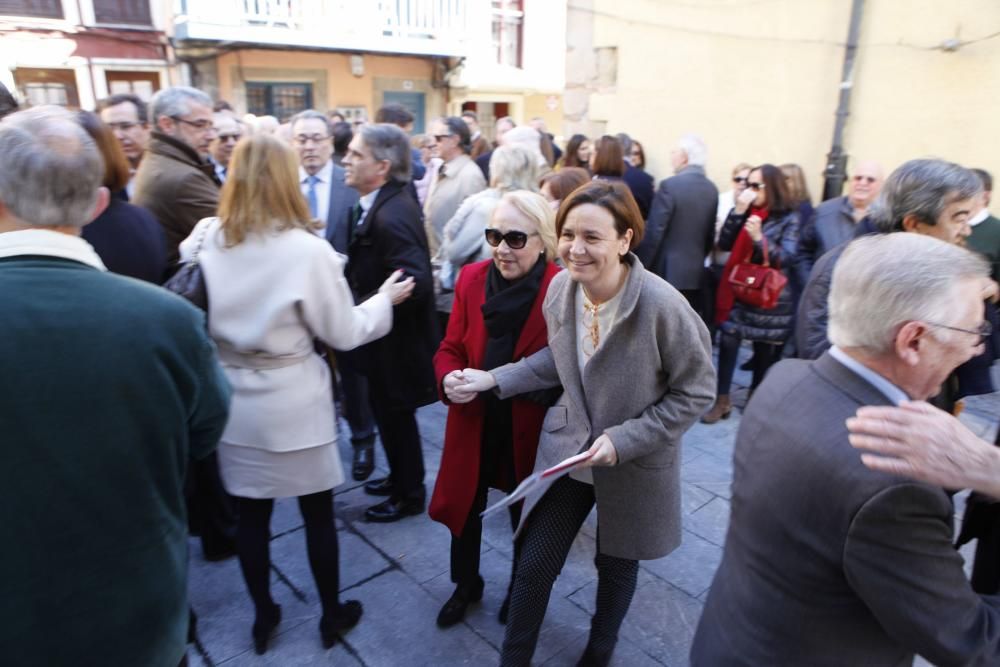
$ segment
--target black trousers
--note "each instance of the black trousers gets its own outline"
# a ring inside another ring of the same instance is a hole
[[[369,398],[369,386],[367,378],[356,368],[350,353],[337,352],[337,370],[340,377],[345,416],[351,430],[351,442],[356,446],[371,442],[375,435],[376,424]]]
[[[717,395],[729,395],[742,338],[724,332],[720,334],[717,382]],[[753,366],[751,390],[755,389],[762,381],[768,370],[781,359],[782,345],[760,342],[753,342]]]
[[[555,482],[533,510],[519,540],[519,554],[505,636],[501,651],[501,667],[530,666],[554,581],[562,568],[574,539],[595,502],[593,486],[564,476]],[[600,554],[600,538],[598,534],[598,551],[595,559],[598,575],[596,608],[586,652],[592,664],[607,664],[617,642],[619,629],[630,606],[637,582],[638,561]]]
[[[388,462],[393,490],[393,499],[423,499],[426,495],[424,484],[425,471],[420,437],[415,416],[415,409],[395,409],[386,394],[373,383],[370,387],[371,406]]]
[[[331,489],[299,497],[298,504],[304,521],[309,564],[316,583],[324,615],[336,613],[339,609],[339,552],[334,517],[333,495]],[[239,519],[237,535],[237,549],[242,573],[258,615],[266,615],[274,604],[270,591],[270,522],[274,501],[270,499],[254,499],[238,497],[239,509]]]
[[[479,514],[486,508],[488,489],[488,476],[481,470],[475,498],[461,533],[457,538],[452,534],[450,556],[451,580],[459,586],[471,588],[478,584],[480,563],[482,535],[482,520]],[[512,531],[516,529],[520,519],[522,503],[517,503],[509,509]],[[515,554],[512,565],[511,585],[516,569],[518,548],[515,544]]]

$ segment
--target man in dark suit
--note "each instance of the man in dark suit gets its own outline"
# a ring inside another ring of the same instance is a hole
[[[938,665],[1000,665],[1000,598],[975,595],[964,573],[962,557],[952,548],[954,507],[945,489],[867,469],[849,443],[846,422],[863,405],[889,405],[931,397],[954,368],[982,349],[984,319],[980,293],[989,274],[985,262],[962,248],[917,234],[891,234],[855,240],[839,260],[830,296],[830,337],[835,346],[816,361],[790,360],[777,364],[756,392],[745,413],[736,442],[731,517],[724,552],[693,643],[691,660],[693,667],[740,665],[911,665],[916,653]]]
[[[419,433],[415,417],[416,408],[436,401],[437,393],[432,358],[439,341],[434,306],[434,294],[428,246],[420,208],[410,189],[410,150],[406,134],[397,126],[385,123],[361,126],[352,141],[344,161],[347,183],[362,195],[351,234],[346,275],[358,301],[372,293],[397,269],[414,279],[415,285],[411,299],[395,307],[391,334],[356,350],[359,367],[369,381],[371,405],[390,467],[390,477],[366,483],[365,489],[370,495],[388,495],[387,500],[365,510],[369,521],[389,522],[423,512],[425,503],[424,467]]]
[[[319,232],[342,254],[348,254],[351,212],[359,200],[358,192],[346,184],[344,169],[333,163],[333,132],[327,115],[315,110],[304,110],[291,120],[292,142],[300,161],[299,177],[301,190],[313,217],[325,224]],[[351,352],[337,352],[337,373],[340,377],[346,418],[350,427],[353,451],[352,476],[356,481],[363,481],[370,476],[374,468],[375,421],[370,405],[367,379],[358,371]]]
[[[0,310],[3,314],[5,343],[0,350],[0,423],[4,435],[0,454],[0,485],[8,501],[0,527],[0,567],[5,574],[0,602],[0,649],[4,665],[68,665],[77,664],[175,666],[184,661],[189,619],[187,599],[188,547],[184,490],[188,462],[213,453],[228,416],[229,390],[206,330],[204,314],[165,289],[109,273],[92,247],[80,237],[80,229],[108,203],[108,191],[100,186],[105,171],[97,146],[65,109],[38,107],[6,117],[0,127],[0,151],[5,163],[0,178]]]
[[[647,268],[663,278],[682,293],[691,305],[704,319],[706,310],[702,287],[705,274],[705,259],[713,246],[715,220],[718,204],[718,191],[714,184],[706,178],[704,168],[706,153],[704,142],[695,135],[689,134],[682,137],[670,156],[676,175],[662,181],[656,193],[647,219],[645,236],[636,253]]]

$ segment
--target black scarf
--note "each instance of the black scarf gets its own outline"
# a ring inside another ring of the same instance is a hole
[[[493,263],[489,267],[485,291],[485,301],[481,308],[488,336],[482,365],[483,370],[491,370],[512,361],[516,344],[538,294],[547,265],[543,254],[528,273],[516,281],[507,281]],[[503,489],[512,488],[514,476],[513,461],[513,422],[510,400],[499,400],[491,391],[483,395],[485,406],[482,437],[481,477],[490,481],[492,486]]]

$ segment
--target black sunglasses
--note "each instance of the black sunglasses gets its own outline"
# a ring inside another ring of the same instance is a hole
[[[500,230],[493,228],[485,228],[485,237],[488,244],[493,247],[498,247],[502,242],[506,242],[509,248],[516,250],[524,248],[529,237],[537,235],[537,233],[528,234],[520,231],[511,231],[504,234]]]
[[[754,191],[759,191],[767,186],[763,183],[755,182],[749,182],[748,180],[747,185],[748,188]]]
[[[744,184],[748,181],[747,177],[743,177],[737,176],[732,178],[732,182],[739,184]]]

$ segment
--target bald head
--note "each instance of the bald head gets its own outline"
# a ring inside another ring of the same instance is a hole
[[[880,164],[870,160],[864,160],[859,162],[852,171],[848,198],[855,209],[867,209],[879,194],[884,180],[884,172]]]

